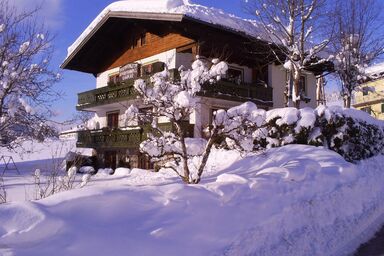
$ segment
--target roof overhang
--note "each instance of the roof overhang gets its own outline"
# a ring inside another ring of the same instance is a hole
[[[110,11],[100,20],[85,37],[81,39],[79,37],[79,43],[75,47],[69,54],[64,61],[59,67],[65,69],[69,66],[68,65],[79,52],[89,41],[99,30],[110,18],[122,18],[127,19],[146,20],[169,21],[177,22],[181,22],[185,14],[167,13],[160,13],[138,12],[128,12]]]

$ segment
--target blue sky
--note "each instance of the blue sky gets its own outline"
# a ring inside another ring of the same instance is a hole
[[[106,6],[115,0],[41,0],[37,1],[25,0],[9,0],[19,8],[33,8],[39,1],[43,3],[43,7],[41,11],[40,16],[44,21],[51,33],[55,35],[55,52],[52,61],[52,67],[59,70],[60,65],[66,56],[68,48],[89,24]],[[62,81],[56,85],[58,89],[64,92],[64,98],[57,102],[54,107],[58,115],[56,119],[60,121],[70,119],[76,113],[75,106],[77,102],[77,93],[95,88],[95,79],[92,75],[74,71],[66,70],[60,70],[63,76]],[[241,16],[245,15],[242,9],[240,0],[193,0],[194,3],[220,8],[227,12]]]

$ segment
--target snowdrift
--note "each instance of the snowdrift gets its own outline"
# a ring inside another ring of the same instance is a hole
[[[379,156],[363,161],[356,165],[347,162],[339,155],[324,148],[299,145],[290,145],[279,148],[271,149],[262,154],[242,158],[235,152],[216,151],[211,159],[202,184],[198,185],[183,185],[171,172],[163,171],[152,173],[136,169],[128,171],[120,170],[117,176],[109,176],[100,172],[87,187],[66,192],[35,202],[8,203],[0,206],[0,254],[9,255],[293,255],[345,255],[352,252],[367,238],[372,235],[384,220],[384,194],[382,164],[384,157]]]

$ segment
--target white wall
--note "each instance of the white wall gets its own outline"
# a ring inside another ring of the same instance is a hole
[[[273,108],[279,108],[284,107],[284,93],[286,81],[286,71],[282,65],[269,65],[269,83],[273,88]],[[308,72],[303,74],[306,76],[306,83],[307,95],[311,100],[309,103],[301,102],[300,107],[309,107],[316,108],[316,79],[313,74]]]
[[[315,108],[317,107],[316,96],[316,79],[315,74],[307,72],[309,73],[305,73],[307,86],[307,98],[308,96],[311,100],[309,103],[301,102],[300,107],[308,107]]]
[[[284,92],[286,81],[286,72],[283,66],[282,65],[276,66],[278,65],[269,65],[268,68],[268,73],[269,85],[271,85],[273,89],[273,107],[276,108],[284,107]]]

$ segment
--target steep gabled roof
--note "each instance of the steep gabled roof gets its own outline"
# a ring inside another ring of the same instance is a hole
[[[113,3],[106,7],[92,22],[68,49],[68,54],[61,67],[65,68],[67,65],[76,54],[87,42],[102,26],[109,18],[117,18],[138,19],[149,20],[176,21],[180,22],[184,19],[189,19],[204,23],[226,30],[241,34],[247,36],[259,39],[267,38],[264,34],[263,29],[253,20],[243,19],[231,14],[226,13],[219,9],[207,7],[191,3],[187,0],[126,0]]]

